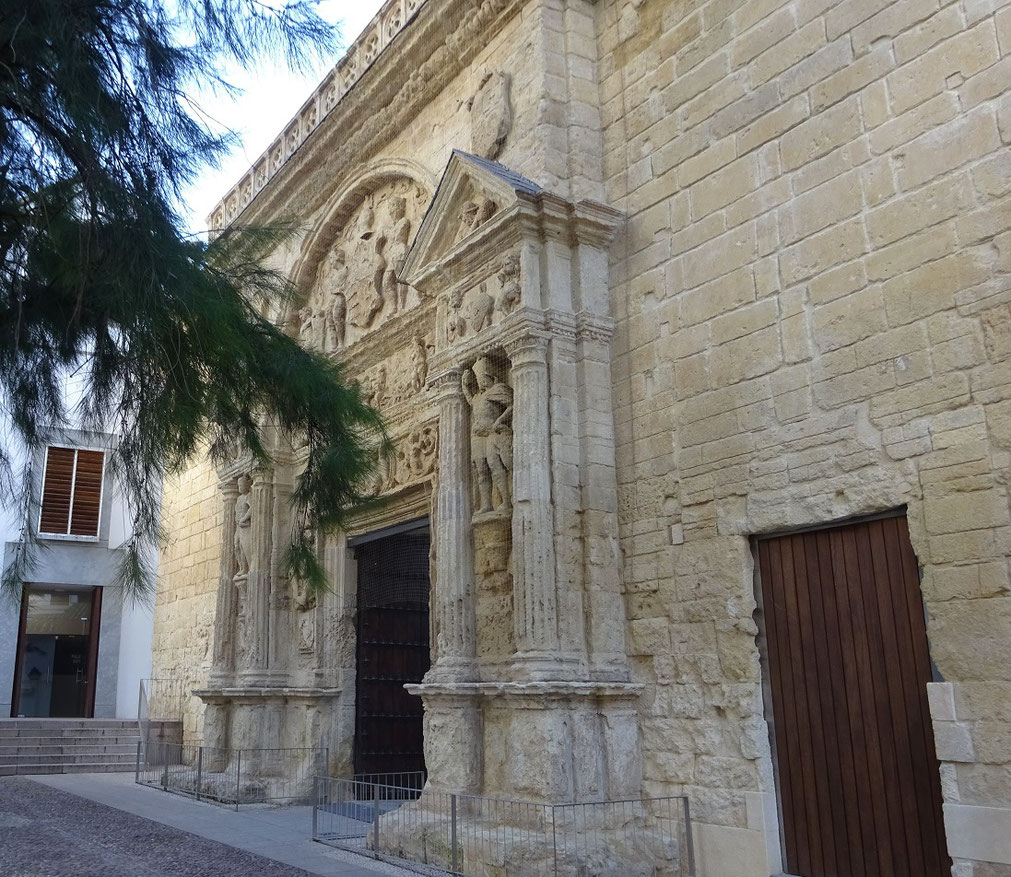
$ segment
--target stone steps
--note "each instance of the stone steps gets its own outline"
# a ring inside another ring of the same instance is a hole
[[[126,771],[134,769],[140,733],[136,722],[104,719],[13,719],[0,721],[0,775],[11,775]],[[151,741],[178,742],[181,738],[181,722],[151,721],[150,726]]]

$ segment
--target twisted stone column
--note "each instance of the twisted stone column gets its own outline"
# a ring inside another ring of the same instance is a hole
[[[512,364],[514,453],[513,458],[513,516],[512,520],[514,613],[517,671],[531,679],[556,678],[559,645],[554,546],[554,519],[551,495],[551,467],[547,336],[528,334],[508,346],[507,351]]]
[[[453,368],[442,374],[433,382],[437,389],[440,409],[439,432],[439,473],[437,499],[437,519],[433,522],[438,567],[433,592],[433,613],[437,621],[436,661],[428,675],[429,681],[460,681],[473,679],[476,649],[474,572],[471,539],[471,507],[469,483],[469,449],[468,408],[461,384],[463,369]]]

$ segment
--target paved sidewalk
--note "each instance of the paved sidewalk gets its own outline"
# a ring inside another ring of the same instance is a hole
[[[278,808],[247,806],[237,811],[134,784],[133,773],[105,773],[101,774],[50,775],[19,778],[19,782],[36,783],[185,832],[313,874],[331,877],[374,877],[378,875],[413,876],[409,871],[316,843],[311,840],[311,808],[303,806]],[[229,874],[258,874],[267,872],[253,866],[251,870],[230,870]],[[296,877],[297,872],[285,868],[268,873]],[[63,873],[58,871],[25,871],[38,874]],[[37,836],[39,844],[46,844],[45,833]],[[0,820],[0,835],[4,825]]]

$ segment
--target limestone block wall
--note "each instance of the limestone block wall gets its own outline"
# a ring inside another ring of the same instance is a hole
[[[1011,689],[1008,472],[1011,461],[1011,95],[1011,9],[1001,2],[720,0],[611,2],[596,4],[606,202],[628,213],[628,225],[612,246],[611,281],[617,328],[614,365],[625,598],[636,671],[648,687],[642,712],[646,785],[652,793],[687,792],[698,819],[704,873],[768,875],[780,867],[774,783],[762,695],[749,536],[907,505],[911,538],[923,575],[931,655],[944,686],[932,698],[951,849],[959,875],[994,873],[983,861],[1011,863],[1003,838],[1011,827]]]
[[[153,677],[181,680],[187,695],[192,689],[206,687],[212,656],[220,554],[222,502],[216,472],[208,459],[198,459],[180,475],[165,483],[163,497],[163,524],[167,537],[161,549],[155,607],[153,649]],[[186,696],[184,700],[184,744],[196,743],[201,740],[203,707],[198,698]]]

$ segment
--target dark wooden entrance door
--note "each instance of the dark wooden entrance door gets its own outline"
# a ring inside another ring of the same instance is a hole
[[[904,515],[757,541],[757,548],[767,646],[786,872],[803,877],[936,877],[951,874],[942,821],[940,782],[926,694],[931,673],[917,565],[910,543]]]
[[[425,771],[423,746],[422,701],[404,690],[404,684],[420,682],[430,664],[429,635],[429,535],[426,529],[381,538],[360,545],[355,549],[358,572],[357,671],[355,773],[368,775]]]

